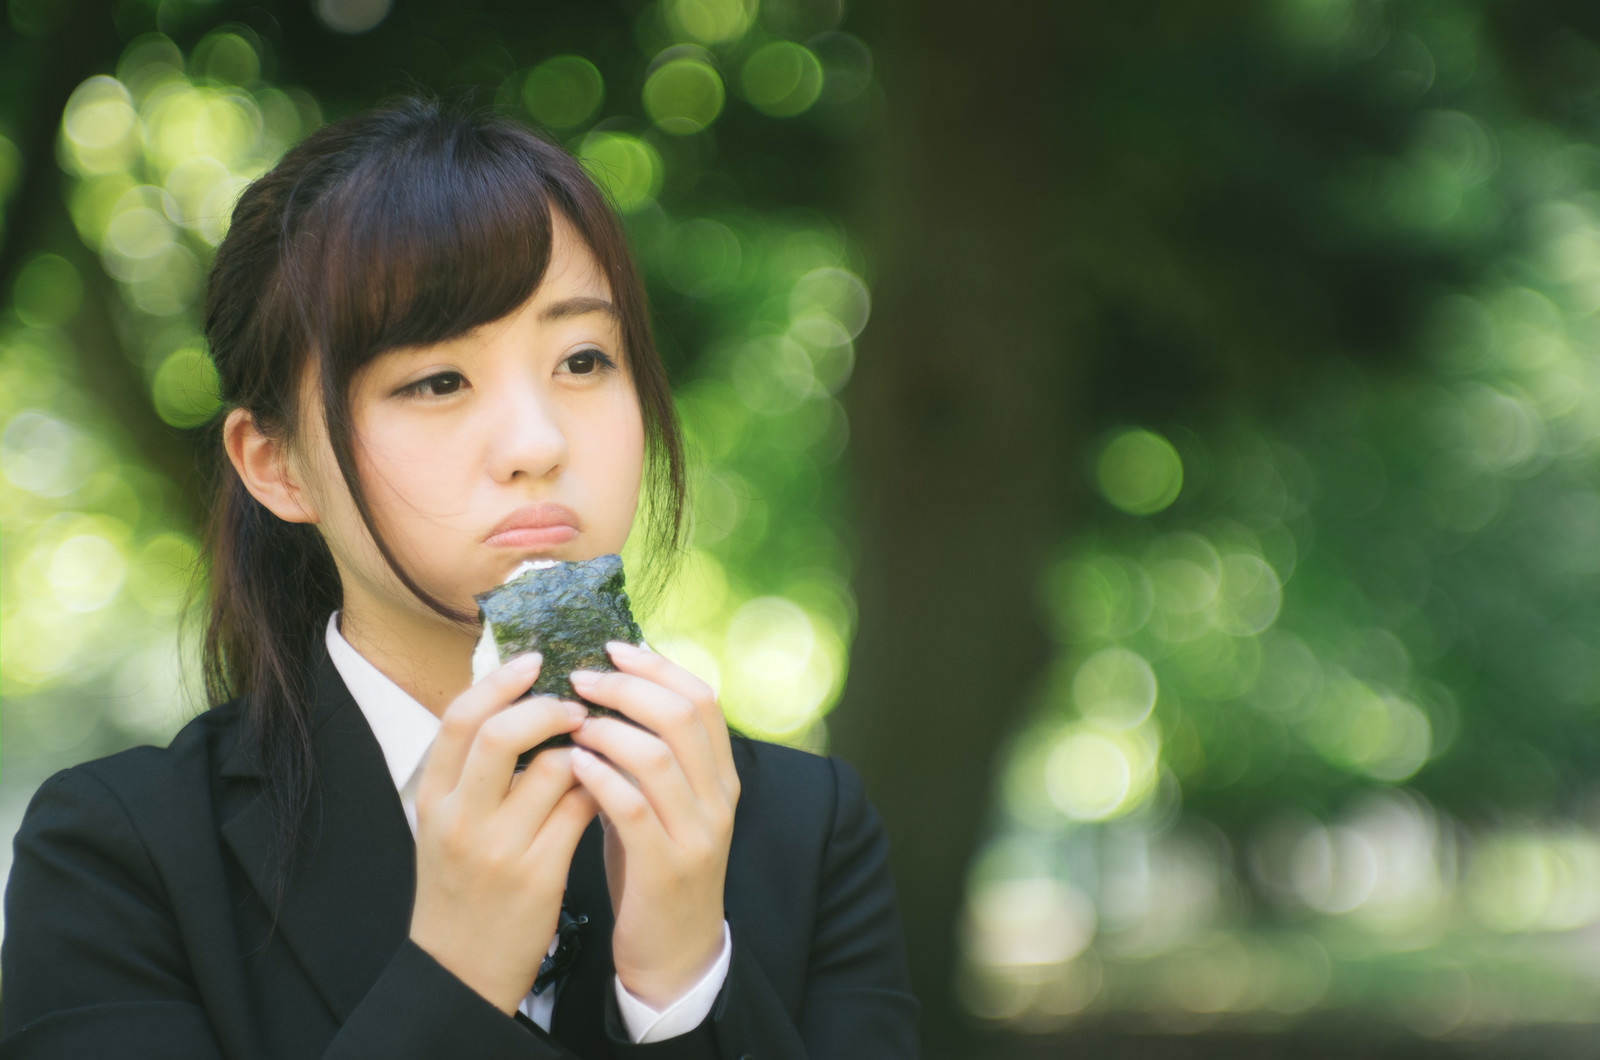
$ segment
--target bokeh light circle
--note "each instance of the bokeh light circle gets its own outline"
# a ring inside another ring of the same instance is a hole
[[[611,197],[619,210],[625,213],[638,209],[658,195],[663,175],[660,156],[650,144],[631,134],[607,131],[597,131],[584,137],[579,146],[578,157],[590,174]]]
[[[694,218],[678,226],[671,235],[672,253],[662,262],[669,283],[676,289],[691,296],[702,297],[717,294],[730,288],[737,281],[744,253],[738,234],[726,224],[708,218]]]
[[[40,497],[54,498],[69,495],[80,487],[93,470],[93,462],[87,440],[76,428],[43,410],[24,409],[11,418],[0,433],[0,470],[11,485]]]
[[[1145,625],[1154,603],[1154,593],[1149,577],[1142,566],[1124,557],[1100,555],[1086,560],[1058,563],[1047,576],[1044,591],[1056,622],[1056,632],[1062,643],[1071,643],[1083,637],[1112,639],[1132,635]]]
[[[1103,496],[1116,508],[1134,515],[1151,515],[1166,509],[1178,498],[1183,482],[1183,464],[1175,448],[1161,435],[1142,429],[1120,431],[1101,451],[1096,470],[1097,483]]]
[[[1050,752],[1045,765],[1045,789],[1052,803],[1070,818],[1088,821],[1103,820],[1114,816],[1132,791],[1134,779],[1133,765],[1121,746],[1106,735],[1086,730],[1074,730],[1063,736]]]
[[[603,76],[594,63],[579,55],[559,55],[544,61],[528,74],[522,89],[522,99],[529,113],[541,124],[552,129],[567,129],[581,125],[591,119],[599,110],[603,102],[605,88]]]
[[[152,381],[152,398],[157,412],[164,422],[180,428],[195,427],[207,421],[219,407],[218,380],[214,364],[203,352],[186,348],[174,351],[163,360]]]
[[[180,615],[185,604],[198,560],[198,548],[193,539],[186,534],[168,531],[157,535],[146,543],[128,570],[128,586],[134,600],[145,612],[155,617],[170,617]]]
[[[1093,940],[1097,917],[1092,901],[1080,891],[1062,881],[1043,877],[995,880],[974,887],[969,897],[963,926],[968,956],[984,966],[1003,968],[1045,967],[1061,965],[1078,956]]]
[[[21,179],[23,164],[21,152],[14,142],[4,135],[0,133],[0,202],[8,199],[14,191]]]
[[[254,44],[236,32],[219,31],[208,35],[195,46],[190,62],[192,74],[197,78],[217,83],[243,86],[252,84],[259,79],[261,71],[260,57]]]
[[[389,15],[393,5],[393,0],[315,0],[314,9],[319,20],[332,31],[347,35],[358,35],[376,28]]]
[[[112,207],[105,227],[102,248],[102,258],[108,272],[121,281],[131,281],[149,273],[162,254],[175,243],[177,236],[171,218],[179,209],[164,189],[148,185],[138,185],[125,192]]]
[[[1327,762],[1394,784],[1408,779],[1426,764],[1434,748],[1432,728],[1427,715],[1415,704],[1396,695],[1388,694],[1348,675],[1339,675],[1328,684],[1307,720],[1307,737]]]
[[[680,35],[704,44],[717,44],[731,42],[741,37],[749,30],[757,10],[756,0],[666,0],[664,7],[668,25]]]
[[[40,254],[31,259],[19,273],[13,288],[13,309],[24,324],[34,327],[55,327],[66,323],[74,317],[82,303],[83,286],[76,269],[65,259],[53,254]]]
[[[734,723],[747,730],[773,736],[798,733],[819,719],[835,694],[844,667],[842,642],[804,609],[786,597],[758,597],[742,604],[729,620],[725,637],[725,707]]]
[[[79,174],[88,175],[118,171],[131,164],[136,152],[140,125],[131,94],[121,82],[109,76],[99,75],[87,79],[73,91],[63,112],[62,133],[68,159]]]
[[[1268,629],[1276,619],[1282,604],[1282,586],[1275,570],[1260,557],[1243,553],[1234,553],[1222,558],[1220,579],[1213,603],[1217,628],[1235,636],[1254,636]]]
[[[838,323],[848,340],[858,337],[867,324],[871,311],[871,295],[864,281],[852,271],[834,266],[825,266],[808,271],[798,279],[790,292],[789,303],[791,314],[797,318],[813,314],[824,314]]]
[[[1117,729],[1128,728],[1143,722],[1151,713],[1157,698],[1158,686],[1156,675],[1147,661],[1137,653],[1120,647],[1105,648],[1091,656],[1080,665],[1072,681],[1073,700],[1081,715],[1101,725]]]
[[[721,114],[725,100],[725,91],[720,74],[709,64],[693,58],[677,58],[663,64],[650,74],[642,90],[643,103],[647,114],[665,132],[675,135],[690,135],[704,130]]]
[[[821,95],[824,82],[823,68],[816,56],[804,46],[788,41],[776,41],[761,46],[746,59],[741,72],[741,87],[744,96],[756,110],[773,117],[792,117],[809,109]]]
[[[97,611],[111,602],[121,587],[126,574],[126,561],[120,549],[105,537],[91,532],[69,537],[58,546],[51,557],[48,570],[49,583],[58,603],[69,612],[82,613]]]
[[[837,104],[848,102],[860,96],[873,81],[873,59],[870,48],[858,38],[843,32],[828,32],[810,41],[809,46],[823,67],[824,83],[821,95],[821,102]]]

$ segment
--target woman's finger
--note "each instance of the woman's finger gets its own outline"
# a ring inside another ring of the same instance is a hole
[[[529,689],[539,673],[543,658],[535,652],[512,660],[491,672],[456,698],[441,716],[441,727],[426,760],[418,797],[419,802],[429,802],[441,797],[455,787],[478,730],[487,718],[500,711]]]
[[[603,718],[591,718],[573,735],[579,749],[598,755],[644,796],[652,812],[668,835],[679,841],[698,828],[706,807],[721,801],[701,800],[670,747],[657,736],[621,721]]]
[[[581,747],[573,747],[571,755],[571,764],[575,777],[592,796],[605,820],[608,831],[618,837],[632,859],[647,849],[660,850],[667,844],[667,834],[644,793],[600,756]]]
[[[703,798],[715,797],[725,790],[725,777],[717,753],[717,744],[698,710],[675,691],[642,677],[619,672],[576,671],[570,676],[576,691],[593,702],[616,710],[663,741],[688,777],[696,793]],[[631,764],[612,758],[628,772],[633,773]]]
[[[528,844],[526,857],[531,872],[542,867],[561,866],[563,879],[578,844],[589,825],[599,811],[597,802],[589,790],[581,786],[569,786],[540,821],[539,826]]]
[[[711,739],[719,760],[725,764],[726,780],[733,779],[731,745],[726,722],[713,689],[697,676],[658,653],[621,641],[607,643],[608,655],[619,671],[637,676],[674,691],[694,707]]]
[[[511,835],[514,840],[524,846],[531,844],[565,797],[574,792],[584,792],[577,782],[570,763],[571,748],[566,747],[552,747],[539,752],[511,781],[509,790],[495,813],[494,827]],[[593,801],[584,793],[591,806]]]
[[[584,721],[588,713],[582,705],[546,696],[537,696],[511,703],[482,721],[461,767],[454,791],[464,808],[485,814],[492,813],[506,798],[516,772],[517,761],[523,753],[557,735],[574,732]]]

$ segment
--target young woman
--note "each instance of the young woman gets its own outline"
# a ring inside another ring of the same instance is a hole
[[[316,1058],[896,1058],[916,1055],[915,1022],[881,828],[852,771],[838,762],[730,736],[710,689],[649,650],[613,645],[614,673],[572,675],[578,690],[637,724],[596,717],[554,698],[524,698],[541,660],[523,656],[470,686],[470,655],[478,631],[471,599],[530,558],[583,559],[620,550],[641,507],[664,548],[676,543],[683,501],[682,453],[638,278],[613,212],[573,159],[516,126],[408,102],[322,129],[243,194],[212,274],[205,322],[226,406],[210,553],[207,673],[215,705],[164,749],[142,748],[63,772],[44,784],[22,824],[6,900],[0,1057]],[[573,739],[516,772],[517,754],[559,733]]]

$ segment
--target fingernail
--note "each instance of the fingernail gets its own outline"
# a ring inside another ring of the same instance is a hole
[[[512,664],[518,673],[535,671],[542,665],[542,655],[536,651],[517,657]]]
[[[592,671],[577,670],[572,672],[569,676],[571,682],[575,688],[584,689],[592,688],[600,676]]]
[[[569,718],[574,721],[580,723],[586,720],[588,716],[588,711],[586,707],[581,704],[568,702],[566,705]]]
[[[637,646],[623,641],[612,641],[607,643],[606,648],[610,654],[630,658],[638,657],[644,654],[643,650]]]

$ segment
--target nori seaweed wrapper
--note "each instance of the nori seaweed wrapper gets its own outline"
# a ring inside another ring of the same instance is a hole
[[[544,663],[528,695],[548,695],[585,704],[591,716],[623,717],[616,712],[582,698],[571,685],[570,675],[574,670],[615,671],[604,646],[612,640],[641,645],[644,635],[633,618],[625,588],[621,557],[610,553],[588,561],[560,562],[527,570],[498,587],[474,596],[483,619],[489,624],[501,662],[533,650],[542,653]],[[570,737],[562,735],[534,748],[570,744]]]

